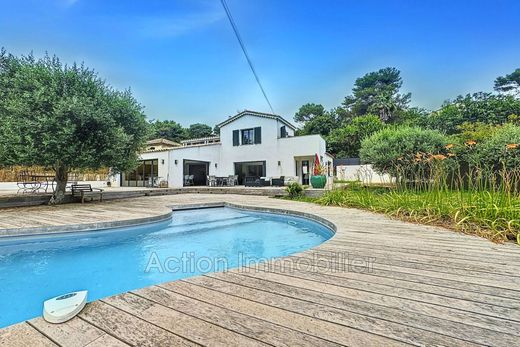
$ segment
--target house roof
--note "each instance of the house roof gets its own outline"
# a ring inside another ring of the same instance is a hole
[[[183,140],[180,142],[182,143],[196,142],[201,141],[218,140],[220,139],[220,136],[212,136],[208,137],[195,138]]]
[[[178,143],[173,141],[168,140],[164,138],[160,138],[156,139],[150,140],[145,143],[148,145],[159,145],[159,144],[171,146],[178,146],[182,145]]]
[[[237,114],[218,124],[217,123],[218,128],[226,125],[242,117],[247,115],[266,118],[273,119],[277,120],[283,123],[289,127],[294,130],[297,128],[288,121],[282,117],[278,115],[272,114],[253,111],[247,110],[245,110]]]

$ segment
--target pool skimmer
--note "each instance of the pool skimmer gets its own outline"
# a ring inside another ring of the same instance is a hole
[[[77,315],[82,310],[86,304],[88,291],[77,291],[55,297],[44,302],[43,317],[47,322],[54,323],[62,323],[71,319]]]

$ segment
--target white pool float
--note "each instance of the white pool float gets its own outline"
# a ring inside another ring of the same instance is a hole
[[[77,315],[82,310],[86,304],[88,291],[77,291],[55,297],[44,302],[43,317],[47,322],[54,323],[62,323],[71,319]]]

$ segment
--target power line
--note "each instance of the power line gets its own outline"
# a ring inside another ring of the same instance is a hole
[[[234,32],[244,54],[252,72],[263,95],[273,114],[275,113],[272,106],[262,85],[252,62],[248,54],[244,43],[240,35],[237,27],[234,21],[228,6],[225,0],[221,0],[222,5],[225,11]]]

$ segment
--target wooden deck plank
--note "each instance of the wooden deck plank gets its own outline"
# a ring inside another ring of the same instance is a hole
[[[402,274],[412,274],[423,276],[427,278],[445,279],[451,281],[457,281],[466,283],[470,285],[479,285],[497,288],[498,291],[502,290],[512,294],[507,297],[517,296],[520,292],[520,286],[518,277],[512,277],[506,274],[504,275],[498,272],[494,275],[487,276],[484,274],[481,276],[474,274],[467,275],[463,270],[457,269],[451,269],[447,267],[443,267],[442,264],[423,267],[417,264],[402,262],[398,262],[379,257],[371,257],[369,253],[361,257],[363,260],[369,257],[374,258],[373,265],[373,269],[378,270],[390,271]],[[320,252],[320,247],[312,251],[325,257],[329,257],[334,258],[329,251],[325,252]],[[309,258],[310,254],[297,254],[304,258]]]
[[[434,255],[417,255],[408,253],[384,250],[375,247],[369,251],[371,257],[387,259],[397,262],[411,263],[418,266],[437,266],[442,265],[449,268],[483,275],[501,273],[499,274],[520,278],[519,272],[503,266],[506,264],[490,264],[481,260],[470,261],[461,259],[453,260],[455,259],[440,258]],[[341,245],[326,243],[318,249],[324,253],[331,252],[345,252],[352,256],[362,256],[368,252],[351,245]]]
[[[20,323],[0,330],[0,346],[13,347],[52,347],[57,346],[55,343],[32,327],[27,323]]]
[[[490,281],[473,276],[468,277],[455,275],[445,272],[413,269],[413,268],[389,265],[378,262],[377,257],[370,257],[369,253],[361,256],[351,253],[346,253],[340,252],[332,255],[330,251],[324,252],[319,247],[311,251],[288,256],[284,260],[290,259],[297,264],[300,262],[305,265],[312,266],[317,269],[322,268],[319,263],[324,261],[337,263],[338,253],[345,258],[356,259],[365,259],[372,258],[370,271],[358,271],[376,276],[386,277],[420,283],[429,283],[443,287],[456,288],[507,298],[513,298],[520,294],[520,290],[512,285],[508,288],[504,288],[503,284],[509,282],[510,276],[497,273],[500,278],[499,282]],[[323,271],[327,274],[331,271]]]
[[[347,245],[354,246],[359,251],[370,251],[373,249],[381,249],[395,251],[404,254],[410,253],[413,254],[440,256],[449,259],[463,259],[475,261],[482,259],[493,264],[501,264],[511,258],[520,258],[520,255],[513,253],[502,254],[501,247],[508,247],[503,244],[493,244],[492,247],[497,247],[491,249],[487,252],[479,251],[478,253],[474,252],[469,252],[461,250],[457,247],[446,247],[443,249],[434,249],[430,247],[426,247],[424,243],[420,245],[396,244],[395,242],[390,242],[383,240],[376,243],[370,240],[350,237],[348,238],[342,238],[338,237],[328,241],[327,244],[334,245]]]
[[[77,317],[59,325],[49,323],[40,317],[29,321],[29,324],[43,334],[44,334],[60,345],[75,346],[84,346],[96,340],[105,334],[105,332],[84,321]]]
[[[136,291],[133,293],[148,299],[182,312],[193,315],[199,318],[221,326],[227,329],[232,330],[247,336],[253,336],[258,339],[272,345],[279,346],[324,346],[338,346],[338,344],[334,343],[278,325],[263,320],[258,317],[242,314],[229,309],[217,306],[193,299],[189,297],[170,291],[158,286],[153,286]]]
[[[131,346],[127,344],[118,339],[117,339],[110,335],[106,334],[104,334],[97,339],[86,345],[85,347],[122,347]]]
[[[422,282],[414,281],[414,278],[409,278],[406,276],[399,276],[389,277],[381,271],[374,269],[366,272],[346,271],[338,271],[330,268],[311,257],[304,259],[309,259],[317,272],[361,282],[370,283],[392,287],[406,289],[445,296],[451,298],[462,300],[474,301],[509,308],[516,309],[520,308],[520,302],[512,297],[496,295],[496,288],[491,288],[487,291],[482,290],[482,287],[468,288],[465,282],[460,282],[462,285],[454,287],[447,287],[453,283],[432,284],[427,281]],[[299,256],[293,257],[297,260],[305,257]]]
[[[161,287],[192,298],[221,307],[225,307],[234,311],[247,315],[251,315],[273,323],[327,340],[348,346],[359,345],[374,346],[372,345],[397,346],[410,345],[405,343],[382,336],[354,329],[341,325],[324,321],[316,318],[303,315],[268,305],[262,304],[246,299],[241,298],[183,281],[164,283]]]
[[[353,290],[330,283],[321,282],[306,279],[302,277],[287,275],[289,274],[278,274],[274,272],[264,273],[263,275],[267,279],[274,282],[295,286],[301,288],[325,293],[350,299],[363,301],[373,305],[383,306],[408,312],[412,312],[442,319],[458,321],[471,325],[508,332],[517,331],[517,323],[503,317],[493,317],[455,309],[454,308],[392,297],[387,295]],[[262,278],[262,273],[258,272],[254,277]]]
[[[97,301],[90,304],[81,312],[80,317],[91,324],[130,345],[149,346],[196,346],[196,344],[144,320],[122,311],[101,301]]]
[[[202,345],[225,346],[231,345],[244,346],[268,346],[259,340],[253,339],[221,327],[172,309],[131,293],[123,295],[118,295],[104,299],[103,301],[123,311],[139,317],[177,335],[185,338]]]
[[[300,278],[319,283],[325,283],[340,287],[344,292],[349,293],[354,296],[363,296],[367,298],[372,298],[382,296],[386,302],[397,302],[397,305],[409,306],[415,303],[427,304],[445,307],[493,317],[502,317],[509,320],[514,320],[520,323],[520,313],[518,309],[490,305],[486,303],[464,300],[450,298],[445,296],[388,286],[384,286],[376,283],[362,282],[328,274],[299,271],[293,271],[289,273],[277,267],[271,267],[269,271],[285,276],[290,276]]]
[[[465,320],[457,320],[457,315],[453,316],[447,312],[443,317],[439,318],[434,315],[405,310],[401,308],[389,307],[360,300],[343,295],[341,288],[331,285],[326,288],[315,286],[308,290],[305,284],[300,281],[289,281],[292,285],[276,282],[277,278],[270,273],[264,273],[265,277],[259,277],[260,273],[250,274],[227,273],[220,278],[226,281],[230,281],[237,284],[269,292],[329,306],[335,308],[407,325],[460,339],[468,340],[487,345],[491,345],[499,339],[512,343],[520,337],[520,324],[509,322],[498,321],[494,318],[482,317],[478,320],[473,321],[462,313],[458,316],[463,316]]]
[[[444,345],[475,346],[476,344],[458,339],[405,325],[375,318],[326,306],[315,302],[311,302],[278,294],[274,294],[261,290],[244,286],[230,282],[218,280],[215,276],[210,277],[205,276],[188,279],[186,281],[215,291],[267,305],[288,311],[304,315],[332,323],[340,324],[344,326],[369,333],[388,337],[408,344],[419,345],[420,341],[416,337],[421,335],[421,342],[430,345]]]

